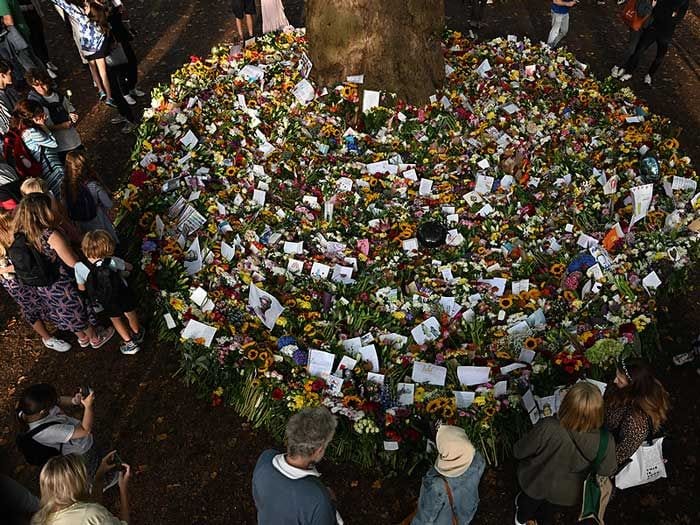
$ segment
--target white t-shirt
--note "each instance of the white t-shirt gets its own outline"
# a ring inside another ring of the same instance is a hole
[[[59,449],[63,443],[62,454],[65,455],[73,453],[81,455],[85,453],[93,447],[93,436],[90,434],[84,437],[72,439],[75,428],[81,424],[80,421],[63,413],[57,405],[50,409],[49,413],[46,417],[28,424],[30,430],[49,422],[58,421],[60,424],[53,425],[45,429],[33,436],[34,440],[42,444],[54,448]]]
[[[77,284],[84,285],[87,281],[90,270],[87,265],[81,262],[77,262],[74,267],[74,271]],[[118,257],[110,256],[110,262],[109,266],[111,270],[123,272],[126,271],[126,265],[123,259]],[[98,260],[95,264],[95,266],[101,266],[103,260]]]

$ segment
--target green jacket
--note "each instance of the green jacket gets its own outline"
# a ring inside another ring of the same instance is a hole
[[[18,0],[0,0],[0,17],[8,15],[11,15],[15,26],[21,32],[23,37],[28,40],[30,36],[30,30],[22,13]]]
[[[580,503],[584,480],[597,453],[600,435],[599,431],[589,432],[569,432],[561,426],[557,417],[542,418],[533,428],[514,445],[513,452],[515,457],[520,460],[517,471],[520,488],[531,498],[545,500],[556,505],[573,506]],[[607,449],[597,473],[603,476],[611,476],[617,469],[614,438],[610,435]],[[576,440],[580,453],[572,440]]]

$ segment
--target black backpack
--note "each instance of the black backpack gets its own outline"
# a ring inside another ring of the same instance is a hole
[[[81,184],[78,190],[78,193],[73,201],[73,199],[69,189],[68,210],[69,218],[75,221],[84,222],[89,221],[95,218],[97,214],[97,205],[90,191],[86,186]]]
[[[34,287],[43,287],[52,285],[58,280],[59,274],[58,264],[52,261],[47,257],[40,253],[32,243],[28,241],[24,233],[19,232],[15,234],[14,241],[7,251],[9,258],[13,264],[16,276],[23,285]]]
[[[89,263],[86,264],[90,270],[86,282],[86,289],[88,296],[92,302],[97,302],[104,306],[115,302],[120,293],[126,288],[119,271],[112,270],[110,267],[111,258],[104,258],[100,266]]]
[[[49,112],[49,116],[53,125],[56,125],[64,123],[70,120],[70,116],[63,103],[65,99],[65,95],[58,93],[58,102],[49,102],[35,91],[30,91],[30,92],[27,98],[40,103]]]
[[[42,444],[35,440],[34,436],[49,427],[60,424],[58,420],[44,423],[29,431],[21,433],[17,436],[16,443],[18,448],[21,452],[29,465],[43,466],[49,459],[62,453],[63,444],[61,444],[59,449]]]

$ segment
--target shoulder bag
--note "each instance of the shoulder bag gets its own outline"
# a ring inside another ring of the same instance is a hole
[[[604,458],[608,446],[609,434],[606,430],[601,429],[599,444],[596,456],[590,466],[588,474],[583,485],[582,503],[578,522],[590,520],[589,523],[601,524],[600,515],[602,493],[600,480],[597,471]],[[586,459],[585,456],[569,431],[569,435],[574,445],[580,454]]]
[[[664,436],[653,440],[653,424],[650,417],[648,423],[649,431],[646,440],[631,457],[629,461],[618,473],[615,477],[615,484],[617,488],[624,489],[649,483],[667,477],[665,462],[663,455],[663,444]]]

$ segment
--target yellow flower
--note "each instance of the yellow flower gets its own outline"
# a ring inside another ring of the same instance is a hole
[[[485,405],[486,401],[486,398],[483,396],[478,396],[474,398],[473,403],[473,404],[477,406],[481,406]]]
[[[288,322],[286,318],[281,316],[279,317],[278,318],[276,324],[283,328],[287,326]]]
[[[425,396],[426,392],[424,387],[418,386],[415,390],[414,394],[414,398],[416,402],[422,402]]]

